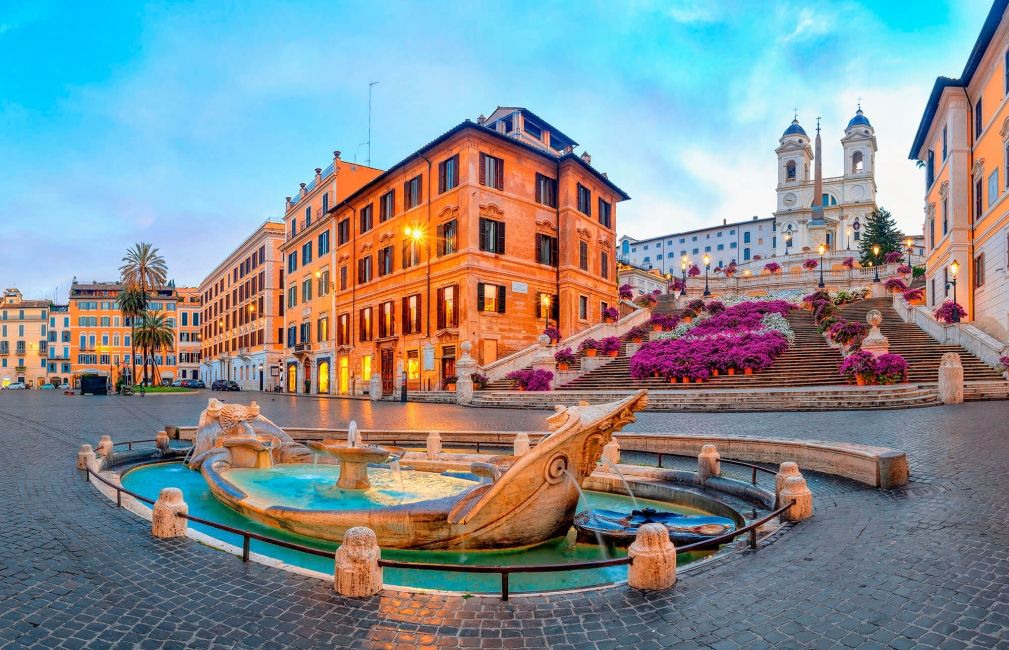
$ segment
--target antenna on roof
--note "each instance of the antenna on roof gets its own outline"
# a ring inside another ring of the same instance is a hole
[[[368,138],[367,142],[368,148],[367,165],[371,167],[371,127],[372,105],[372,92],[373,86],[381,82],[373,81],[369,83],[368,108]]]

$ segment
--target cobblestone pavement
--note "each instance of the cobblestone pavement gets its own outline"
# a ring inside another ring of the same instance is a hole
[[[148,524],[97,495],[72,467],[77,446],[110,432],[115,440],[148,436],[156,425],[193,422],[205,400],[189,396],[149,396],[145,398],[66,398],[58,394],[0,393],[0,442],[7,462],[0,474],[0,647],[280,648],[467,647],[508,648],[815,647],[908,648],[1009,647],[1009,482],[1008,405],[996,402],[916,410],[824,413],[748,414],[642,414],[635,430],[746,434],[867,442],[903,448],[909,452],[914,482],[905,490],[848,489],[818,494],[814,519],[796,526],[756,552],[741,552],[682,575],[675,588],[663,594],[645,594],[623,587],[595,592],[515,598],[507,604],[495,599],[395,593],[354,601],[336,596],[330,583],[241,561],[187,539],[154,540]],[[263,408],[281,424],[311,424],[356,416],[362,427],[537,428],[544,413],[463,410],[439,405],[383,405],[277,397]]]

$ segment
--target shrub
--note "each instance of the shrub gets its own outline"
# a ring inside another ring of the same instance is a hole
[[[638,295],[638,297],[633,300],[634,304],[640,307],[645,307],[650,308],[654,307],[657,302],[656,298],[652,293]]]
[[[734,262],[732,262],[724,268],[724,274],[728,277],[733,277],[737,271],[737,264]]]
[[[846,377],[848,381],[852,383],[856,381],[857,376],[862,376],[866,383],[873,383],[876,378],[876,366],[875,357],[869,352],[859,350],[847,356],[841,363],[839,367],[839,374]]]
[[[900,278],[896,277],[892,277],[887,279],[884,283],[884,287],[889,291],[896,291],[903,292],[907,290],[908,288],[905,282]]]
[[[814,302],[823,301],[830,301],[831,299],[830,294],[825,290],[819,289],[807,295],[802,298],[802,303],[811,306]]]
[[[726,309],[725,304],[717,300],[713,300],[705,305],[705,309],[709,314],[714,315],[722,312]]]
[[[522,369],[507,374],[505,378],[515,381],[518,386],[527,391],[551,391],[554,374],[550,371],[539,369]]]
[[[698,277],[701,273],[700,269],[697,264],[692,264],[689,268],[687,272],[688,277]]]
[[[920,278],[925,276],[925,266],[914,266],[912,270],[912,277],[916,279],[916,278]]]
[[[648,338],[650,328],[644,325],[637,325],[629,330],[627,333],[627,337],[631,339],[643,339]]]
[[[551,326],[545,328],[543,334],[549,337],[551,343],[557,343],[561,338],[561,334],[558,328]]]
[[[1006,371],[1009,367],[1009,356],[1001,356],[999,359],[999,363],[1002,371]]]
[[[634,295],[633,287],[629,284],[624,284],[619,287],[618,292],[619,298],[622,300],[629,300],[633,299]]]
[[[903,274],[908,274],[912,273],[912,267],[905,264],[903,264],[897,267],[897,272]]]
[[[901,262],[903,258],[903,254],[899,251],[891,251],[886,253],[884,257],[884,264],[893,264]]]
[[[825,333],[836,323],[840,320],[837,315],[829,315],[821,320],[817,325],[817,330],[821,335]]]
[[[659,325],[664,330],[671,330],[677,326],[679,319],[677,316],[668,314],[653,314],[648,322],[652,325]]]
[[[893,384],[906,382],[908,378],[908,365],[905,359],[899,354],[886,353],[881,355],[875,359],[876,369],[876,381],[880,384]]]
[[[575,355],[570,347],[566,347],[555,351],[554,358],[555,362],[559,364],[566,364],[570,365],[575,363],[576,359]]]
[[[849,257],[844,258],[842,262],[842,266],[846,269],[851,270],[854,268],[855,262],[854,258],[849,256]]]
[[[602,313],[603,320],[610,319],[614,321],[619,320],[619,311],[614,307],[607,307]]]
[[[765,264],[763,268],[767,271],[772,274],[778,273],[781,271],[781,267],[778,263],[774,262],[770,262]]]
[[[618,337],[613,336],[604,338],[599,342],[600,346],[600,350],[604,353],[610,353],[619,351],[622,344],[621,340]]]
[[[919,300],[923,299],[924,293],[922,289],[918,288],[908,289],[903,292],[903,298],[907,301]]]
[[[670,291],[674,292],[678,292],[685,288],[684,282],[679,278],[674,278],[668,287]]]
[[[868,333],[866,325],[856,321],[837,320],[828,330],[828,335],[833,342],[843,345],[850,345],[857,342],[861,342]]]
[[[486,387],[489,382],[488,376],[478,373],[474,373],[470,376],[475,388],[481,389]]]
[[[949,299],[934,311],[935,318],[941,322],[948,323],[959,322],[966,314],[965,309],[957,303]]]
[[[807,259],[801,264],[805,270],[813,270],[817,268],[818,264],[817,260],[813,259]]]
[[[600,343],[598,340],[591,338],[585,338],[578,346],[578,350],[580,353],[584,353],[588,350],[592,349],[597,350],[601,349]]]
[[[687,309],[697,313],[703,312],[705,308],[705,304],[702,299],[698,298],[699,299],[694,299],[688,302]]]

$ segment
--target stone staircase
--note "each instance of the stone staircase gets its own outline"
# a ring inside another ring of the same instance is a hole
[[[883,318],[880,328],[881,332],[889,341],[889,352],[902,355],[907,360],[909,367],[909,383],[937,383],[938,369],[943,354],[947,352],[957,352],[960,356],[964,371],[964,382],[1000,382],[1005,385],[1001,374],[962,348],[956,345],[938,343],[916,325],[904,322],[893,308],[891,297],[872,298],[845,305],[841,310],[844,319],[865,323],[866,314],[873,309],[879,310]]]

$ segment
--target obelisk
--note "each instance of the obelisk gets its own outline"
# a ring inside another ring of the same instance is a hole
[[[824,217],[822,204],[823,186],[821,155],[820,118],[817,117],[814,160],[814,195],[812,205],[812,213],[811,218],[813,224],[822,224]]]

